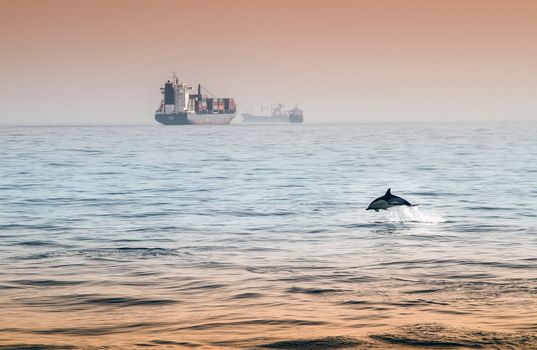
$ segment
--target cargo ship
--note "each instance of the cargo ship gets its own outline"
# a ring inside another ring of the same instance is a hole
[[[242,113],[243,122],[248,123],[303,123],[303,115],[302,110],[297,107],[292,109],[286,110],[282,104],[279,104],[271,109],[271,115],[263,115],[263,109],[261,110],[261,114],[257,115],[250,113]]]
[[[179,81],[178,77],[174,74],[171,80],[168,80],[161,89],[163,97],[159,107],[155,113],[155,120],[160,123],[166,125],[186,125],[190,124],[199,125],[216,125],[229,124],[236,115],[236,101],[232,98],[224,98],[208,97],[202,94],[202,88],[199,83],[197,87],[197,93],[191,94],[193,88]]]

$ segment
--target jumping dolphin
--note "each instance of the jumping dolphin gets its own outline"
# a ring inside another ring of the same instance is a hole
[[[377,212],[381,209],[387,210],[389,208],[393,206],[414,206],[404,199],[400,197],[391,194],[391,189],[388,189],[385,195],[376,199],[370,203],[366,210],[374,210]]]

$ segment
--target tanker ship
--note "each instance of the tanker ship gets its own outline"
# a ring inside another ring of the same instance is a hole
[[[250,113],[242,113],[243,122],[250,123],[303,123],[303,115],[302,110],[296,107],[292,109],[286,110],[282,104],[278,104],[277,106],[271,109],[271,115],[263,115],[263,109],[261,110],[261,114],[257,115]]]
[[[196,124],[214,125],[229,124],[236,114],[236,104],[234,98],[224,98],[208,97],[202,94],[202,88],[199,83],[197,87],[197,94],[191,94],[193,88],[182,83],[174,74],[172,80],[168,80],[161,89],[163,96],[161,103],[155,114],[155,120],[160,123],[167,125],[177,125]]]

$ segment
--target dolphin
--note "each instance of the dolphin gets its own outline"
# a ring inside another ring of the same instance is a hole
[[[391,194],[391,189],[389,188],[384,196],[378,198],[371,202],[366,210],[374,210],[377,212],[381,209],[387,210],[389,208],[393,206],[414,206],[404,199],[400,197]]]

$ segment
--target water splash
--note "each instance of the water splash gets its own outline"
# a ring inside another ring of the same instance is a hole
[[[420,210],[418,207],[401,207],[393,208],[390,212],[391,217],[391,221],[398,222],[412,222],[435,223],[441,223],[446,222],[444,218],[435,214]]]

